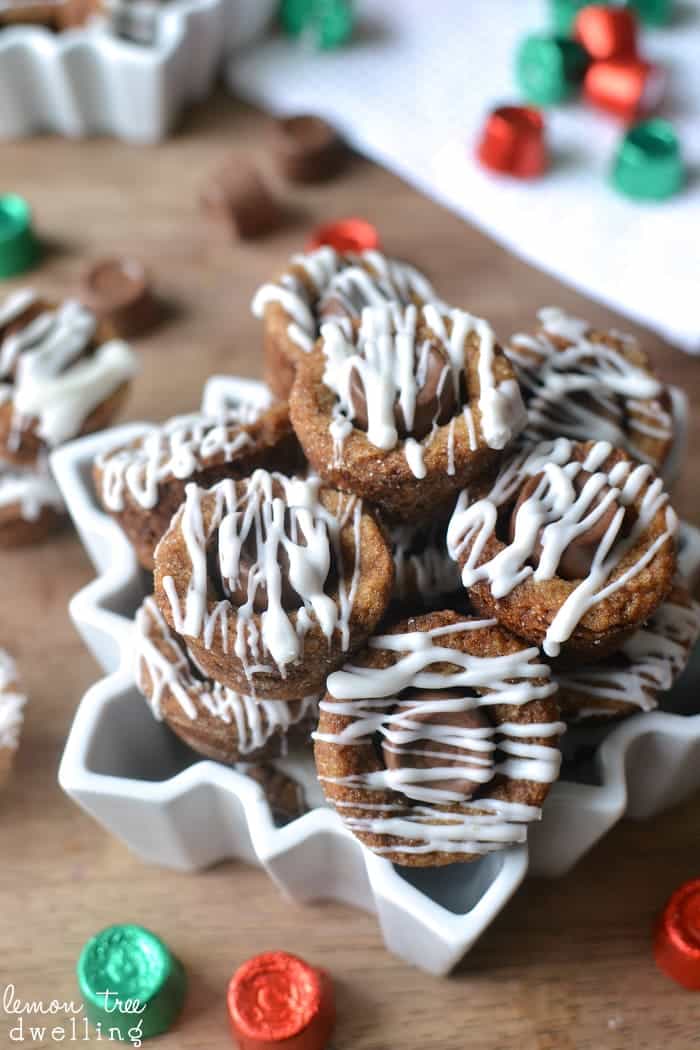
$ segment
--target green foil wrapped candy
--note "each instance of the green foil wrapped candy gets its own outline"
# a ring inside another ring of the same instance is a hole
[[[313,13],[313,0],[282,0],[279,10],[280,21],[283,29],[288,35],[295,36],[300,35],[307,26]]]
[[[351,37],[354,27],[354,14],[352,0],[282,0],[280,8],[280,20],[284,31],[293,36],[300,36],[311,41],[319,49],[329,50],[341,46]]]
[[[32,228],[31,210],[25,199],[13,194],[0,195],[0,278],[9,278],[20,274],[29,269],[39,260],[40,248]]]
[[[532,34],[525,38],[519,46],[516,57],[516,79],[522,95],[528,102],[538,105],[554,105],[563,101],[572,95],[582,81],[589,63],[587,53],[578,43],[565,37],[540,34]]]
[[[612,176],[613,184],[623,194],[636,200],[665,200],[680,190],[684,181],[684,170],[679,141],[673,126],[663,119],[655,118],[637,124],[628,130],[621,142],[614,162]]]
[[[182,1009],[186,988],[186,979],[183,967],[160,938],[145,928],[134,925],[114,925],[103,930],[88,941],[81,952],[77,967],[78,983],[85,1007],[86,1016],[93,1025],[100,1026],[102,1038],[118,1037],[126,1042],[153,1037],[168,1030]]]

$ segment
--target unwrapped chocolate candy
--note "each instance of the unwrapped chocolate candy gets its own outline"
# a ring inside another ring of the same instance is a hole
[[[227,228],[232,236],[245,240],[257,238],[279,227],[283,220],[282,210],[270,192],[263,177],[257,169],[236,159],[232,159],[211,175],[207,186],[203,189],[200,200],[203,210],[211,219]]]
[[[129,338],[141,333],[154,325],[160,317],[160,307],[153,295],[149,274],[143,265],[136,260],[127,258],[105,258],[91,265],[83,277],[81,299],[99,318],[109,320],[120,337]]]
[[[273,120],[271,148],[278,167],[282,174],[291,181],[304,183],[319,182],[333,177],[341,170],[348,156],[345,146],[333,127],[321,118],[313,115],[300,115]]]

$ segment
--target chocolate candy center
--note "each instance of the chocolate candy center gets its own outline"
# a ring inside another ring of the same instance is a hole
[[[464,691],[446,689],[434,692],[422,692],[401,703],[395,710],[391,730],[395,732],[415,733],[415,739],[397,744],[387,737],[382,740],[381,749],[386,768],[390,770],[409,769],[423,770],[455,768],[455,777],[420,780],[421,788],[458,793],[468,800],[483,786],[484,780],[471,779],[466,772],[471,766],[493,771],[493,753],[491,749],[476,746],[478,742],[488,740],[488,734],[484,732],[475,735],[473,747],[466,734],[461,744],[444,742],[446,737],[456,738],[460,731],[490,730],[492,724],[480,707],[460,711],[420,710],[428,702],[464,698]]]
[[[589,575],[598,548],[620,508],[618,500],[612,500],[601,514],[585,531],[574,537],[564,550],[559,561],[556,574],[559,578],[570,581],[585,579]],[[515,535],[516,519],[523,504],[535,494],[546,475],[540,473],[528,479],[523,486],[510,517],[509,536],[511,543]],[[606,484],[597,493],[580,517],[585,518],[599,506],[610,492],[612,488]],[[593,475],[581,468],[572,481],[577,498]],[[530,561],[533,566],[538,567],[542,554],[542,537],[546,525],[539,530]],[[625,517],[616,538],[628,534],[635,516],[632,508],[625,508]]]
[[[434,424],[442,425],[452,418],[458,406],[450,367],[445,352],[436,344],[426,344],[417,353],[414,369],[417,391],[412,419],[406,418],[397,392],[393,407],[396,426],[400,438],[412,437],[420,439],[430,433]],[[354,368],[350,376],[349,394],[353,413],[353,426],[366,432],[369,426],[367,396],[360,369]]]
[[[259,613],[266,611],[268,607],[267,575],[265,562],[270,553],[269,548],[263,552],[268,540],[267,530],[262,518],[260,544],[255,529],[250,529],[241,544],[235,579],[227,578],[224,572],[215,572],[214,579],[220,578],[222,594],[236,607],[244,606],[252,596],[254,612]],[[273,556],[280,570],[280,599],[283,610],[288,611],[300,608],[303,602],[290,582],[290,564],[289,555],[284,542],[280,540]],[[293,543],[302,547],[307,546],[303,531],[299,526],[294,509],[286,508],[284,514],[284,535]],[[326,578],[326,585],[335,578],[335,569],[331,555],[331,567]],[[216,553],[217,569],[219,560],[217,548]],[[333,549],[328,538],[329,548]]]
[[[129,260],[123,259],[105,259],[94,265],[88,275],[87,282],[91,290],[109,304],[120,304],[138,297],[143,293],[146,283],[145,273],[139,265]]]

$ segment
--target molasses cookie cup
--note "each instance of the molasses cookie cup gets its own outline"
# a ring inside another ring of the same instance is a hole
[[[515,334],[505,351],[516,371],[528,410],[528,424],[523,436],[534,443],[561,436],[584,442],[594,436],[624,450],[637,461],[648,463],[661,474],[677,439],[670,392],[654,373],[648,359],[635,338],[616,331],[603,332],[555,308],[543,308],[538,314],[539,324],[535,335]]]
[[[563,730],[554,696],[556,688],[538,652],[492,622],[445,611],[406,620],[383,635],[372,638],[364,652],[328,678],[328,691],[320,705],[319,728],[314,735],[316,765],[322,789],[348,828],[369,848],[397,864],[425,867],[467,861],[526,840],[527,824],[540,818],[540,808],[559,770],[558,738]]]
[[[489,324],[462,311],[434,305],[365,307],[360,322],[350,333],[338,322],[324,324],[316,348],[299,363],[290,401],[291,419],[306,455],[316,471],[332,486],[361,495],[377,504],[390,521],[425,522],[444,509],[463,487],[498,465],[507,446],[525,423],[525,412],[512,367],[496,343]]]
[[[664,601],[670,591],[676,567],[676,536],[679,523],[661,483],[649,466],[635,463],[627,454],[605,442],[576,443],[563,438],[524,449],[512,457],[492,482],[462,492],[448,528],[448,549],[461,568],[462,581],[474,606],[483,614],[492,616],[519,636],[542,647],[548,657],[577,655],[596,660],[618,649],[627,636],[642,625]]]
[[[557,698],[562,716],[567,722],[596,722],[624,718],[636,713],[650,711],[658,706],[659,696],[670,689],[686,667],[691,651],[700,636],[700,605],[692,600],[684,584],[677,578],[668,597],[646,624],[625,640],[619,650],[607,658],[589,666],[559,667],[556,660],[552,667],[552,675],[558,686]]]
[[[12,294],[0,307],[0,457],[19,466],[32,467],[42,453],[78,436],[101,429],[108,424],[123,404],[132,378],[137,371],[136,358],[127,344],[116,338],[108,322],[98,322],[94,314],[75,301],[68,300],[57,306],[43,301],[29,289]]]
[[[290,423],[286,404],[281,403],[262,411],[251,405],[242,405],[215,418],[200,414],[176,417],[157,427],[127,446],[115,449],[98,457],[94,467],[95,486],[100,503],[117,520],[133,546],[143,568],[153,570],[153,551],[175,512],[184,500],[186,484],[190,481],[205,487],[225,478],[242,478],[261,468],[274,468],[284,473],[293,473],[302,463],[301,451]]]
[[[155,551],[155,598],[168,624],[182,637],[200,672],[232,689],[259,699],[299,700],[322,691],[326,676],[366,641],[386,611],[393,589],[393,565],[390,548],[378,523],[360,499],[322,488],[319,478],[304,479],[258,470],[246,481],[223,480],[208,491],[188,484],[185,501]]]
[[[317,719],[318,698],[312,696],[299,701],[261,700],[239,693],[208,678],[199,672],[182,642],[170,628],[152,598],[147,598],[137,612],[135,620],[135,662],[137,683],[157,720],[164,721],[191,748],[204,756],[226,764],[253,763],[285,753],[290,739],[308,739]]]
[[[359,319],[363,306],[370,305],[421,303],[438,299],[426,276],[409,264],[388,258],[378,251],[368,250],[356,255],[341,255],[332,248],[325,246],[307,253],[297,253],[291,257],[287,269],[276,281],[263,285],[257,292],[252,303],[253,314],[263,321],[264,379],[275,395],[282,399],[288,398],[299,362],[312,350],[323,322],[334,318],[346,326]]]

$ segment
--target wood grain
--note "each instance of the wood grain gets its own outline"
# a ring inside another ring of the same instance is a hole
[[[77,701],[99,672],[69,623],[65,603],[92,575],[77,539],[68,532],[42,549],[2,555],[2,635],[0,643],[15,652],[31,697],[26,731],[12,784],[0,799],[0,986],[13,981],[24,1000],[75,997],[74,962],[88,935],[114,921],[139,921],[159,931],[186,963],[192,984],[187,1008],[176,1029],[157,1043],[166,1050],[216,1049],[230,1045],[223,996],[228,976],[246,956],[272,946],[290,949],[331,970],[338,984],[339,1020],[335,1050],[450,1050],[458,1048],[541,1050],[685,1050],[700,1043],[700,998],[678,989],[656,971],[651,952],[651,921],[676,884],[699,873],[698,798],[649,823],[619,825],[569,876],[552,882],[530,880],[449,981],[428,978],[386,954],[374,918],[335,904],[303,909],[287,904],[261,872],[231,862],[199,876],[175,874],[142,865],[69,802],[55,785],[59,756]],[[88,260],[110,253],[134,254],[152,267],[159,289],[171,304],[171,320],[138,346],[144,364],[129,406],[128,418],[162,418],[197,405],[202,383],[212,372],[259,374],[261,332],[249,312],[250,293],[301,245],[312,225],[357,213],[379,224],[387,251],[424,266],[445,298],[489,318],[503,335],[529,323],[537,306],[554,302],[603,322],[633,327],[527,266],[386,172],[358,159],[346,177],[321,189],[279,190],[290,205],[289,223],[280,234],[242,248],[202,222],[197,193],[208,172],[230,151],[262,154],[265,129],[262,117],[221,97],[193,115],[178,137],[157,148],[137,149],[106,140],[76,144],[48,138],[0,147],[3,187],[24,194],[34,205],[38,230],[50,241],[49,255],[32,280],[53,297],[71,292]],[[663,376],[685,387],[695,410],[700,400],[700,363],[643,336]],[[677,488],[676,507],[686,518],[700,521],[700,491],[691,468]],[[10,1020],[0,1010],[0,1045],[9,1047]],[[693,411],[690,449],[698,449],[698,415]],[[48,1038],[28,1045],[55,1046]]]

